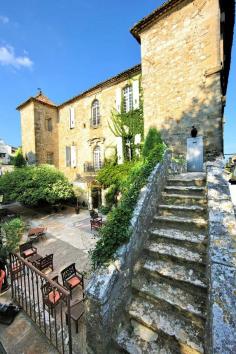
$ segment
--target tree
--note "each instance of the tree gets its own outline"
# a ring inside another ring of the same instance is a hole
[[[26,161],[23,155],[22,150],[23,149],[19,148],[16,153],[16,154],[13,158],[13,165],[18,168],[24,167],[26,165]]]
[[[4,200],[10,202],[17,201],[29,206],[35,206],[44,203],[53,204],[71,198],[73,195],[73,191],[72,187],[69,183],[64,174],[57,170],[55,167],[47,165],[41,165],[36,167],[32,166],[24,167],[15,169],[13,172],[9,172],[2,176],[0,180],[0,194],[4,194]]]
[[[146,137],[143,148],[142,153],[144,158],[147,158],[149,155],[157,145],[162,145],[163,143],[160,132],[157,131],[156,128],[150,128]]]
[[[8,257],[9,253],[13,253],[14,252],[18,249],[21,238],[23,234],[24,228],[24,222],[19,218],[15,218],[8,221],[3,222],[0,226],[0,257],[4,259]]]

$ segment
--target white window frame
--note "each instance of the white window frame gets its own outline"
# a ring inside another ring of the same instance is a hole
[[[91,110],[91,125],[94,127],[98,126],[100,123],[100,107],[99,100],[95,99],[92,103]]]
[[[97,170],[101,169],[102,165],[101,153],[101,149],[100,146],[97,145],[94,149],[93,152],[93,159],[94,169]]]
[[[127,113],[133,109],[133,89],[132,85],[128,85],[123,88],[123,104],[124,112]]]

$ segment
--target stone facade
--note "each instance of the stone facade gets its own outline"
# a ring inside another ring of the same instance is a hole
[[[172,0],[165,3],[158,9],[134,26],[131,32],[141,44],[141,64],[120,74],[57,106],[42,94],[31,98],[18,107],[21,113],[22,137],[23,152],[32,155],[38,163],[52,163],[67,175],[70,181],[75,181],[86,190],[91,187],[96,174],[94,170],[94,150],[98,149],[100,164],[104,162],[105,158],[115,154],[115,150],[120,155],[120,144],[109,128],[108,123],[113,109],[120,109],[122,90],[125,86],[141,80],[144,106],[144,126],[146,135],[152,125],[162,132],[163,140],[173,149],[174,154],[186,156],[186,141],[193,125],[198,129],[199,135],[203,136],[205,161],[214,158],[223,152],[223,117],[230,62],[234,20],[234,0],[225,1],[211,0]],[[99,125],[90,127],[92,105],[97,99],[99,103]],[[139,102],[140,94],[137,90],[137,85],[134,85],[136,97],[135,101]],[[47,128],[45,122],[51,119],[52,131]]]
[[[186,155],[186,140],[189,135],[193,125],[198,129],[199,135],[203,135],[205,150],[205,158],[217,155],[223,151],[223,113],[224,99],[221,85],[223,54],[220,26],[221,22],[221,13],[218,1],[214,0],[197,0],[191,1],[187,0],[181,2],[172,9],[165,13],[140,33],[142,56],[142,81],[144,100],[145,133],[153,125],[162,132],[164,140],[173,148],[175,153]]]

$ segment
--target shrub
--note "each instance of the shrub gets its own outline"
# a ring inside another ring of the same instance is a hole
[[[160,132],[157,131],[156,128],[150,128],[145,140],[142,152],[142,154],[144,158],[147,158],[156,145],[163,144],[163,143]]]
[[[32,166],[15,169],[15,171],[7,173],[0,178],[0,194],[4,194],[4,200],[9,202],[13,201],[17,201],[29,206],[35,206],[43,203],[54,204],[63,200],[65,200],[73,196],[73,189],[64,175],[52,166],[44,165],[33,167]]]
[[[24,222],[19,218],[15,218],[1,224],[0,226],[1,230],[0,239],[0,257],[4,258],[8,258],[9,253],[15,252],[18,248],[19,247],[19,243],[23,234],[24,228]]]
[[[22,150],[23,149],[19,148],[16,153],[17,154],[13,157],[12,161],[14,166],[18,168],[24,167],[26,165],[26,161],[23,155]]]
[[[122,190],[122,197],[117,207],[112,209],[108,215],[106,224],[99,230],[100,238],[91,254],[91,258],[94,269],[95,268],[107,263],[113,259],[116,251],[120,246],[128,241],[131,234],[130,223],[134,209],[138,199],[141,188],[146,184],[148,178],[156,164],[162,159],[165,149],[165,145],[159,141],[159,143],[154,145],[151,151],[147,154],[147,158],[133,166],[126,181],[123,181]]]
[[[133,162],[126,162],[126,163],[118,165],[106,164],[101,170],[100,169],[96,178],[98,182],[99,182],[105,187],[110,187],[111,185],[115,185],[118,187],[122,182],[126,180],[128,175],[129,175],[131,168],[136,164]]]

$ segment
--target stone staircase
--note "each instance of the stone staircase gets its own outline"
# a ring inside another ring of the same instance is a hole
[[[158,209],[158,214],[154,216],[149,239],[145,246],[141,259],[136,265],[132,285],[132,298],[127,308],[125,325],[123,325],[116,339],[117,350],[112,352],[136,354],[154,354],[180,353],[189,354],[204,353],[205,316],[207,297],[206,264],[207,228],[206,194],[205,189],[205,175],[201,173],[189,173],[178,175],[170,176],[163,194],[162,202]]]

